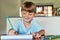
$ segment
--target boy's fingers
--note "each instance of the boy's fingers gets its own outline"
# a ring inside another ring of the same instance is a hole
[[[40,33],[33,33],[33,37],[36,38],[40,38],[42,36],[38,34]]]
[[[36,33],[32,33],[33,37],[35,34]]]
[[[36,33],[34,33],[32,34],[35,39],[36,37]]]
[[[14,29],[13,32],[14,34],[18,34],[17,33]]]
[[[11,30],[15,33],[17,31],[13,30]]]
[[[10,30],[9,35],[17,35],[17,32],[14,30]]]

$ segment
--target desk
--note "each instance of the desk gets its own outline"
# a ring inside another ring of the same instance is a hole
[[[1,38],[1,40],[33,40],[33,36],[32,38],[32,35],[2,35]],[[49,36],[51,35],[43,37],[41,38],[43,39],[34,39],[35,40],[60,40],[60,36],[58,35],[53,36],[55,35]]]

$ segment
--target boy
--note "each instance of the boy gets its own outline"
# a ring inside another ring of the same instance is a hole
[[[33,38],[39,38],[45,34],[45,30],[44,32],[43,26],[42,28],[33,18],[35,16],[36,10],[36,5],[34,3],[30,2],[24,2],[22,6],[22,10],[21,8],[22,14],[22,19],[17,20],[14,25],[14,30],[10,29],[8,33],[10,35],[25,34],[32,34],[33,36]]]

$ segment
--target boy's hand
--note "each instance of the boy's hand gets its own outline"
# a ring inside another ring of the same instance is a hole
[[[14,30],[9,30],[8,35],[17,35],[17,32]]]
[[[37,39],[41,37],[41,35],[37,32],[36,32],[32,34],[35,39]]]

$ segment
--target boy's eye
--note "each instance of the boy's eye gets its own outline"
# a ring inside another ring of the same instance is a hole
[[[23,14],[25,14],[24,12]]]

